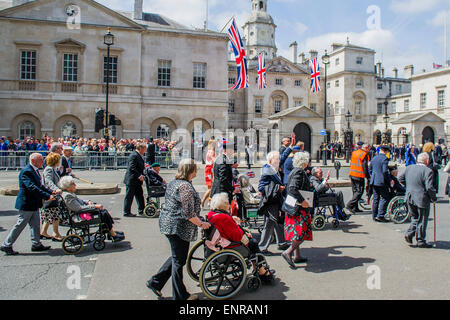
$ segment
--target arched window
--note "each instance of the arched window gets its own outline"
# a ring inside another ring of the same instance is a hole
[[[26,138],[27,136],[32,137],[36,136],[35,135],[35,127],[33,123],[29,121],[24,121],[19,124],[18,129],[19,135],[19,139],[22,140]]]
[[[64,123],[61,128],[61,137],[75,137],[77,134],[77,129],[75,124],[71,121],[68,121]]]
[[[165,138],[163,139],[168,139],[170,136],[170,128],[167,124],[163,123],[157,127],[156,134],[156,138],[158,139]]]
[[[264,8],[263,1],[260,1],[259,4],[260,11],[261,10]]]

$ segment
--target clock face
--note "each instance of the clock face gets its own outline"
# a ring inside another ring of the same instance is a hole
[[[71,4],[67,6],[66,5],[65,11],[66,15],[71,17],[74,16],[78,15],[79,9],[79,7],[75,5]]]

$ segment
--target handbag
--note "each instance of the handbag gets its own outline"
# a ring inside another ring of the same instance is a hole
[[[300,215],[300,211],[301,205],[299,204],[298,203],[294,197],[295,203],[293,206],[292,203],[288,200],[290,200],[289,197],[293,198],[292,196],[288,195],[284,201],[282,206],[281,209],[283,211],[289,216],[298,216]]]

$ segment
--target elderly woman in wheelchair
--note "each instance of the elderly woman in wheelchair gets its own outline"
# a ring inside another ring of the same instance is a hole
[[[78,216],[82,220],[91,220],[95,216],[99,216],[101,223],[107,227],[108,236],[108,240],[112,240],[114,242],[124,241],[125,237],[122,232],[116,231],[113,228],[114,221],[108,211],[104,209],[103,205],[94,203],[90,201],[85,201],[81,199],[75,194],[77,185],[71,176],[64,176],[59,182],[60,187],[63,192],[62,194],[65,205],[69,211]]]
[[[241,227],[239,218],[230,216],[229,212],[230,208],[228,196],[225,192],[213,196],[210,203],[211,209],[207,216],[207,220],[214,227],[204,231],[204,238],[190,250],[187,261],[188,274],[195,280],[200,282],[200,286],[203,292],[208,298],[216,300],[228,299],[238,293],[247,280],[247,290],[253,291],[258,289],[262,283],[267,284],[272,284],[274,271],[270,269],[264,257],[260,252],[257,241],[253,239],[251,233]],[[247,271],[252,268],[251,276],[246,277]]]

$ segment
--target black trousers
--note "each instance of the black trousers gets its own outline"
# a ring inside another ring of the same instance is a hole
[[[138,206],[138,212],[141,213],[143,212],[145,207],[145,203],[142,185],[140,184],[131,184],[126,186],[126,193],[124,202],[124,206],[123,213],[127,214],[131,213],[131,209],[133,200],[134,197],[136,199]]]
[[[358,209],[358,205],[363,195],[364,191],[365,184],[365,180],[363,179],[360,180],[358,179],[351,178],[352,190],[353,194],[353,198],[347,203],[347,207],[351,209]]]
[[[155,275],[150,280],[154,288],[161,291],[171,276],[172,278],[172,286],[173,300],[187,300],[190,295],[187,291],[183,281],[183,268],[186,263],[189,250],[189,242],[182,240],[178,235],[167,235],[171,248],[172,256],[167,259],[167,260]]]

